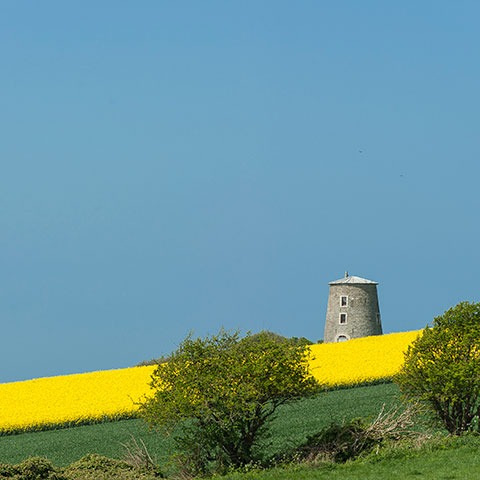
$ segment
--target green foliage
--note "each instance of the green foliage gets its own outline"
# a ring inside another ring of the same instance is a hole
[[[327,462],[342,463],[356,458],[361,454],[371,451],[375,446],[378,448],[387,442],[409,439],[419,441],[430,438],[430,434],[418,428],[418,421],[417,410],[412,406],[397,405],[386,409],[384,403],[371,423],[364,419],[356,418],[348,421],[344,420],[340,422],[332,421],[330,425],[313,435],[309,435],[305,442],[292,450],[284,456],[284,461],[295,462],[305,462],[317,465]]]
[[[465,435],[461,437],[435,438],[418,445],[409,441],[384,446],[373,450],[370,454],[361,456],[355,460],[337,464],[327,463],[314,465],[307,463],[290,465],[268,470],[259,470],[245,474],[233,473],[220,478],[223,480],[359,480],[363,479],[374,480],[402,480],[409,479],[430,480],[477,479],[480,466],[480,457],[478,453],[480,446],[480,436]]]
[[[19,480],[130,480],[153,480],[159,478],[165,478],[159,469],[146,469],[133,466],[126,462],[109,458],[95,454],[89,454],[65,468],[55,468],[46,458],[36,457],[29,458],[21,463],[16,465],[12,465],[0,464],[0,479]]]
[[[258,337],[262,342],[265,337],[277,343],[288,343],[292,345],[299,346],[303,346],[312,345],[313,342],[304,337],[285,337],[274,332],[268,331],[263,331],[256,334],[250,335],[245,339],[249,341],[255,341]]]
[[[5,463],[0,463],[0,478],[12,478],[13,476],[17,474],[17,470],[14,465],[4,464]]]
[[[334,422],[317,434],[309,436],[303,444],[295,449],[293,456],[297,461],[326,461],[343,462],[355,458],[362,453],[371,449],[376,445],[381,443],[381,439],[376,438],[370,434],[367,424],[360,419],[353,419],[347,422],[338,423]]]
[[[119,473],[123,471],[130,471],[134,469],[134,467],[124,461],[112,459],[107,457],[92,453],[87,455],[76,462],[73,463],[64,470],[71,472],[75,471],[82,472],[86,477],[95,472],[101,471],[106,472],[106,471]]]
[[[314,344],[315,343],[304,337],[293,337],[289,338],[270,331],[266,331],[251,335],[250,338],[253,339],[260,335],[265,335],[269,336],[271,340],[280,343],[287,343],[289,342],[293,345],[301,345],[305,346]],[[155,358],[148,360],[142,361],[134,366],[141,366],[156,365],[165,363],[169,361],[171,357],[162,355],[161,357]],[[320,340],[316,343],[323,343],[323,340]]]
[[[418,339],[409,347],[405,357],[405,363],[395,380],[406,397],[412,401],[420,401],[451,434],[460,434],[466,431],[478,431],[480,412],[480,303],[462,302],[434,319],[433,328],[426,328]]]
[[[125,448],[121,446],[133,437],[142,438],[151,454],[157,457],[163,468],[173,470],[173,465],[166,465],[166,459],[173,451],[173,442],[171,437],[167,438],[152,431],[148,431],[143,421],[136,419],[77,427],[0,437],[0,449],[2,460],[12,464],[21,462],[30,456],[41,456],[50,459],[55,465],[65,466],[92,452],[114,458],[124,458]],[[352,388],[325,392],[317,396],[279,407],[276,417],[268,429],[271,434],[267,447],[263,450],[268,457],[273,457],[304,442],[308,435],[314,434],[334,421],[339,422],[357,417],[367,417],[376,415],[384,402],[387,409],[395,403],[398,392],[398,386],[392,383],[372,386]]]
[[[379,480],[389,479],[394,480],[403,480],[407,478],[420,478],[424,480],[453,479],[477,479],[480,466],[480,458],[478,454],[480,446],[480,435],[465,435],[460,437],[436,437],[420,443],[411,440],[387,444],[374,450],[369,454],[345,463],[322,463],[318,464],[304,463],[293,463],[268,470],[252,467],[243,469],[241,473],[235,472],[221,478],[225,480],[320,480],[356,480],[360,479]],[[45,460],[40,459],[23,463],[23,470],[31,474],[35,472],[42,475],[48,469],[49,480],[155,480],[159,477],[154,474],[135,469],[123,462],[102,457],[98,455],[90,455],[64,469],[57,469]],[[22,465],[10,465],[0,464],[0,480],[25,480],[21,473]],[[32,478],[41,480],[41,476]],[[40,465],[39,470],[33,465]],[[41,465],[48,465],[45,470]],[[32,468],[25,468],[29,464]]]
[[[82,480],[86,479],[93,480],[108,480],[112,479],[125,480],[149,480],[155,478],[165,478],[160,472],[154,472],[145,469],[137,468],[124,461],[109,458],[95,454],[89,454],[62,470],[63,474],[67,480]]]
[[[317,393],[320,387],[308,371],[308,350],[289,341],[278,341],[266,332],[240,339],[238,332],[230,333],[223,330],[218,335],[195,340],[189,335],[171,356],[170,361],[158,367],[153,373],[151,385],[156,393],[140,406],[140,412],[147,422],[165,432],[175,432],[174,438],[180,454],[180,463],[192,474],[204,474],[232,467],[237,468],[257,459],[259,442],[266,435],[269,425],[280,406]]]
[[[59,476],[55,474],[55,470],[52,464],[47,460],[43,458],[36,457],[34,458],[30,458],[25,461],[19,465],[19,477],[23,480],[36,480],[58,478]]]
[[[301,345],[305,346],[309,345],[313,345],[315,343],[310,340],[304,337],[294,337],[296,336],[289,338],[293,345]]]
[[[27,459],[20,464],[16,465],[10,465],[0,464],[0,479],[23,480],[65,480],[65,477],[58,473],[53,465],[46,459],[38,457],[32,457]]]
[[[143,366],[156,365],[160,364],[165,363],[167,362],[169,358],[163,355],[161,357],[150,359],[152,360],[145,360],[135,365],[136,367]]]

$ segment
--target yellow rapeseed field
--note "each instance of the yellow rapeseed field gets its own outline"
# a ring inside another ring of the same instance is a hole
[[[109,418],[120,418],[134,415],[137,409],[136,402],[149,393],[149,380],[155,366],[145,366],[123,369],[44,378],[18,382],[0,384],[0,432],[9,432],[42,429],[57,425],[89,423]],[[362,338],[341,343],[314,345],[310,347],[312,355],[310,362],[313,375],[325,386],[335,386],[365,383],[389,377],[398,371],[403,361],[403,353],[420,332],[409,332]]]
[[[404,353],[409,345],[417,338],[421,331],[412,331],[403,333],[395,333],[386,335],[366,337],[345,342],[313,345],[310,348],[312,356],[310,363],[312,373],[321,384],[328,386],[350,385],[364,383],[390,377],[398,372],[404,360]]]
[[[41,429],[50,426],[72,423],[80,424],[100,421],[105,418],[119,418],[133,415],[136,409],[135,403],[150,391],[148,385],[154,366],[144,366],[131,368],[43,378],[19,382],[0,384],[0,431],[6,432]]]

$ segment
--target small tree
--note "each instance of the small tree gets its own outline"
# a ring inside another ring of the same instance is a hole
[[[452,434],[459,434],[466,431],[479,430],[480,404],[480,303],[462,302],[434,319],[433,329],[427,326],[421,335],[407,350],[404,365],[395,379],[403,393],[409,399],[423,403],[445,427]]]
[[[319,385],[309,373],[307,359],[309,353],[304,346],[294,346],[291,341],[279,342],[266,333],[246,337],[240,340],[238,332],[230,333],[222,330],[218,335],[194,340],[190,334],[171,356],[169,362],[159,365],[152,375],[151,385],[155,393],[141,405],[140,410],[146,421],[166,432],[174,431],[177,448],[182,452],[183,465],[193,474],[210,473],[212,464],[217,473],[225,467],[239,467],[255,460],[254,449],[268,430],[268,426],[279,406],[319,392]]]

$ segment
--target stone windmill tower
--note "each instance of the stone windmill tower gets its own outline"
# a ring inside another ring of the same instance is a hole
[[[347,271],[344,278],[329,283],[330,287],[325,328],[324,342],[328,343],[345,341],[351,339],[374,335],[382,335],[382,330],[377,291],[377,282],[354,276],[349,276]]]

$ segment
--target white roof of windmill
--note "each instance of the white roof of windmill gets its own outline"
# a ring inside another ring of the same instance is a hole
[[[355,276],[349,276],[347,271],[346,271],[345,276],[345,277],[335,281],[329,283],[329,285],[348,284],[371,284],[378,285],[378,282],[372,281],[361,277]]]

